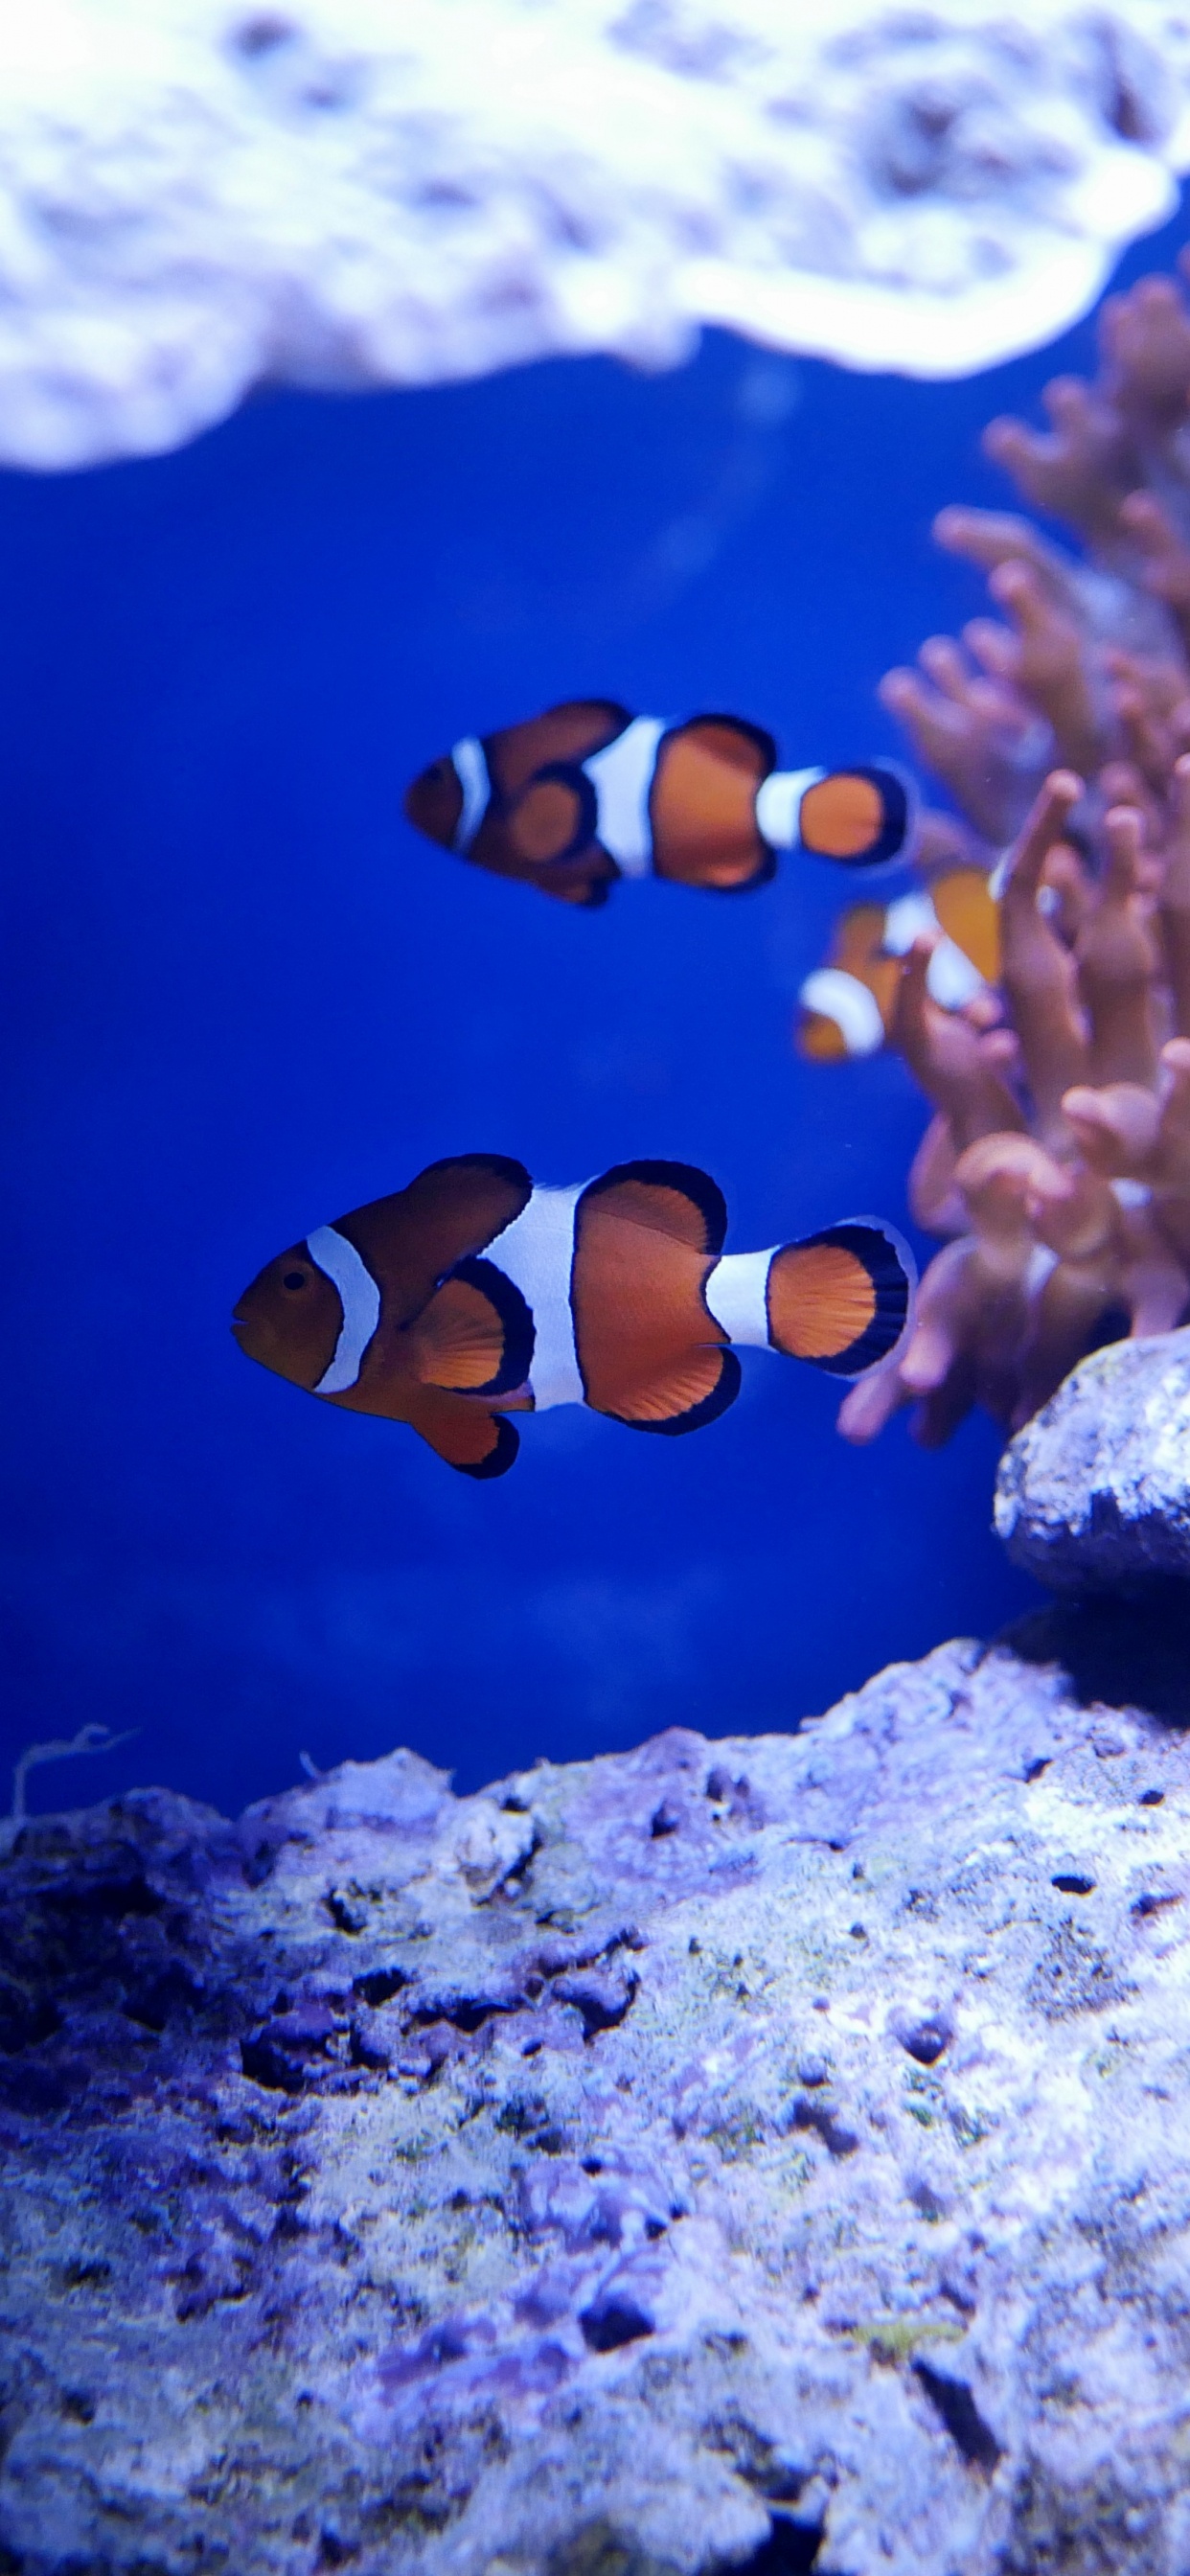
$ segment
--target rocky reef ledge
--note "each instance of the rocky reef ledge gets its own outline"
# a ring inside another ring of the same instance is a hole
[[[3,2142],[0,2566],[10,2576],[424,2572],[435,2576],[659,2576],[659,2570],[999,2576],[1043,2569],[1166,2576],[1190,2563],[1185,2397],[1190,2356],[1190,1752],[1175,1725],[1086,1701],[1036,1634],[1023,1653],[959,1642],[885,1673],[800,1734],[716,1742],[673,1730],[630,1754],[532,1770],[465,1799],[416,1755],[346,1766],[230,1821],[158,1790],[9,1830],[0,1868],[0,2130]]]
[[[1176,1578],[1184,1592],[1184,1652],[1190,1664],[1190,1429],[1190,1328],[1109,1345],[1077,1365],[1051,1400],[1010,1444],[1001,1463],[995,1503],[995,1527],[1016,1561],[1053,1589],[1062,1593],[1137,1592]]]

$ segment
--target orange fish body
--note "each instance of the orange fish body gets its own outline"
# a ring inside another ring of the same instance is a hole
[[[265,1267],[236,1307],[233,1328],[246,1354],[330,1403],[410,1423],[447,1462],[474,1477],[494,1477],[511,1466],[519,1445],[511,1415],[574,1401],[640,1430],[679,1434],[699,1428],[728,1408],[741,1384],[733,1343],[776,1349],[849,1379],[886,1359],[908,1324],[914,1277],[911,1255],[891,1228],[859,1219],[759,1254],[723,1255],[726,1209],[716,1183],[694,1166],[654,1160],[623,1164],[593,1181],[567,1188],[535,1187],[523,1164],[499,1155],[473,1154],[433,1164],[406,1188],[318,1229]]]
[[[637,716],[612,701],[586,700],[561,704],[538,718],[480,738],[467,736],[421,774],[406,794],[405,813],[431,839],[495,873],[521,879],[562,900],[589,907],[604,903],[618,878],[653,876],[725,893],[761,884],[773,874],[780,850],[798,848],[853,865],[876,865],[898,854],[907,834],[911,804],[903,777],[891,767],[777,772],[773,738],[762,729],[731,716],[705,715],[677,725]]]
[[[886,906],[871,902],[849,908],[836,922],[829,957],[801,985],[797,1040],[799,1051],[817,1061],[837,1061],[878,1052],[887,1038],[895,1005],[901,959],[922,932],[942,933],[929,963],[928,990],[941,1007],[957,1011],[999,979],[999,913],[988,879],[975,867],[952,869]]]

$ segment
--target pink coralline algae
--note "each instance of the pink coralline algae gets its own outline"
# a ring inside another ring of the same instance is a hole
[[[939,541],[983,570],[998,614],[922,645],[916,668],[890,671],[881,692],[962,816],[930,816],[923,850],[929,867],[981,867],[998,897],[1000,977],[956,1011],[940,1009],[929,975],[938,932],[919,935],[899,966],[889,1032],[935,1110],[912,1169],[909,1200],[918,1223],[948,1240],[923,1279],[916,1328],[894,1365],[847,1396],[839,1428],[865,1442],[906,1402],[925,1445],[941,1445],[976,1402],[1011,1430],[1029,1420],[1087,1351],[1114,1338],[1170,1330],[1190,1308],[1190,312],[1174,279],[1154,276],[1104,306],[1097,380],[1058,379],[1047,388],[1048,431],[1003,418],[986,431],[985,450],[1012,475],[1025,502],[1072,527],[1082,554],[1064,553],[1023,516],[947,508],[935,524]]]

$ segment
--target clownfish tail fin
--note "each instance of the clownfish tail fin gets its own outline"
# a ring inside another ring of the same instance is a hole
[[[898,1232],[881,1219],[857,1218],[834,1225],[774,1253],[767,1281],[769,1336],[772,1347],[846,1379],[860,1378],[887,1359],[910,1327],[917,1273],[912,1251]]]
[[[879,867],[905,854],[915,836],[917,794],[911,775],[894,762],[884,760],[819,774],[799,797],[796,840],[803,850],[846,866],[865,868]]]

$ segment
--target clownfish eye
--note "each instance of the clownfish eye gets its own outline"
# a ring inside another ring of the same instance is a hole
[[[285,1290],[295,1293],[305,1288],[308,1283],[308,1275],[304,1270],[292,1269],[283,1274],[282,1285]]]

